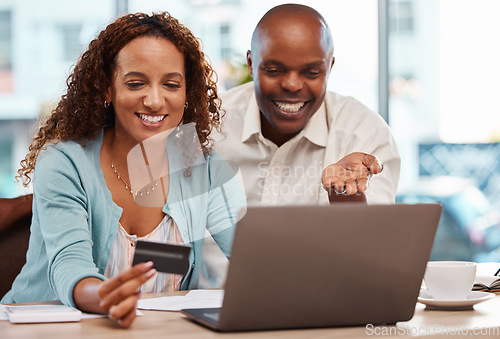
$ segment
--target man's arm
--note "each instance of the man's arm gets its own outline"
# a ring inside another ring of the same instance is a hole
[[[365,203],[367,202],[366,197],[364,193],[358,193],[353,195],[349,195],[337,193],[332,189],[328,189],[328,196],[330,204],[346,202],[354,202]]]

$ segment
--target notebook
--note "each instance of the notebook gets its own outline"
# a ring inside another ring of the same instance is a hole
[[[442,207],[438,204],[422,204],[370,205],[345,203],[340,205],[320,206],[249,207],[246,214],[237,224],[226,282],[222,307],[213,309],[186,309],[182,311],[189,319],[215,330],[224,331],[267,330],[301,328],[395,324],[412,318],[427,262],[429,258]]]

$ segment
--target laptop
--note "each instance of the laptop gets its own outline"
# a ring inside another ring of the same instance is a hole
[[[371,205],[346,203],[341,205],[319,206],[249,207],[246,214],[237,224],[226,282],[222,308],[186,309],[182,311],[187,318],[207,327],[222,332],[238,331],[347,326],[376,325],[390,325],[412,318],[427,262],[429,258],[442,207],[438,204],[419,204]]]

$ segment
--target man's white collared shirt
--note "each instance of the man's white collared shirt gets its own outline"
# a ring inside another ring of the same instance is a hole
[[[222,120],[222,135],[214,131],[215,150],[224,158],[239,165],[244,184],[249,205],[328,204],[328,196],[321,184],[321,175],[324,168],[353,152],[363,152],[375,155],[384,165],[384,171],[371,179],[366,195],[368,203],[394,203],[399,175],[400,160],[396,145],[389,128],[381,117],[351,97],[345,97],[329,91],[320,109],[314,114],[301,132],[280,147],[264,137],[261,132],[260,113],[255,98],[253,83],[248,83],[221,94],[222,104],[225,114]]]

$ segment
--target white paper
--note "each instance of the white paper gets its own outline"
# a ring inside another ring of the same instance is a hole
[[[192,290],[184,296],[172,296],[149,299],[143,299],[138,301],[138,309],[169,311],[179,311],[183,309],[198,308],[214,308],[221,307],[224,293],[224,290]]]
[[[0,305],[0,320],[8,320],[8,314],[5,309],[5,306],[4,305]]]
[[[485,263],[478,263],[476,272],[475,283],[479,283],[487,285],[489,285],[494,281],[500,278],[500,276],[494,276],[494,275],[500,268],[500,263],[494,262],[487,262]]]
[[[86,319],[101,318],[108,317],[108,315],[102,314],[84,313],[83,311],[81,319]],[[9,318],[8,314],[5,309],[5,305],[0,304],[0,321],[3,320],[9,320]],[[141,316],[144,314],[143,313],[137,310],[136,313],[137,316]],[[14,305],[10,305],[8,306],[12,306]],[[49,305],[45,305],[43,306],[47,306]]]
[[[484,263],[479,263],[477,264],[476,275],[485,276],[494,276],[494,275],[500,268],[500,263],[498,262],[482,262]]]
[[[82,313],[82,319],[99,318],[107,317],[107,315],[101,314]],[[5,309],[5,305],[0,305],[0,320],[9,320],[9,315]],[[10,305],[8,306],[12,306],[14,305]]]

